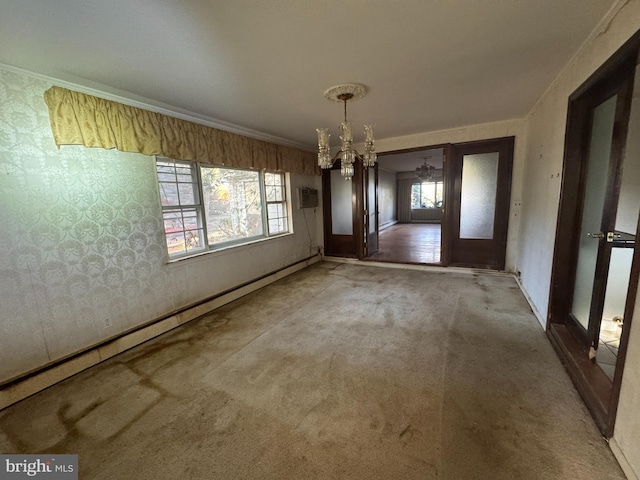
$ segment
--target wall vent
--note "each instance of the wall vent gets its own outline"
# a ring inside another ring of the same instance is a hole
[[[310,208],[316,208],[318,205],[318,190],[306,187],[298,188],[299,209]]]

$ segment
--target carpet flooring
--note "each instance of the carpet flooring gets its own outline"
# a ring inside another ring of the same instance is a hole
[[[513,279],[502,275],[446,273],[323,262],[299,272],[71,378],[0,412],[0,450],[4,453],[77,453],[81,479],[570,479],[621,479],[625,478]]]

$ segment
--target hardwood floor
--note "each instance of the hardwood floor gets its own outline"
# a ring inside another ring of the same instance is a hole
[[[423,224],[413,223],[411,224],[397,224],[383,230],[379,234],[379,250],[366,259],[384,262],[403,263],[440,264],[441,240],[441,224]]]

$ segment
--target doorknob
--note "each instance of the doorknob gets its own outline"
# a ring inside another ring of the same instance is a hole
[[[587,233],[588,238],[598,239],[602,239],[606,237],[606,242],[611,243],[616,239],[622,238],[621,237],[621,235],[614,232],[607,232],[606,236],[603,232],[600,232],[596,233]]]
[[[607,240],[607,242],[611,243],[616,239],[620,239],[621,237],[621,235],[614,232],[607,232],[606,238]]]

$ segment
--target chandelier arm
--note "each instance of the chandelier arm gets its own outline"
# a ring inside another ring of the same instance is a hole
[[[356,159],[357,159],[363,162],[364,158],[361,154],[359,154],[357,150],[353,149],[351,150],[354,152]],[[340,155],[340,154],[344,152],[343,150],[340,150],[336,152],[331,161],[333,163],[337,160]]]

